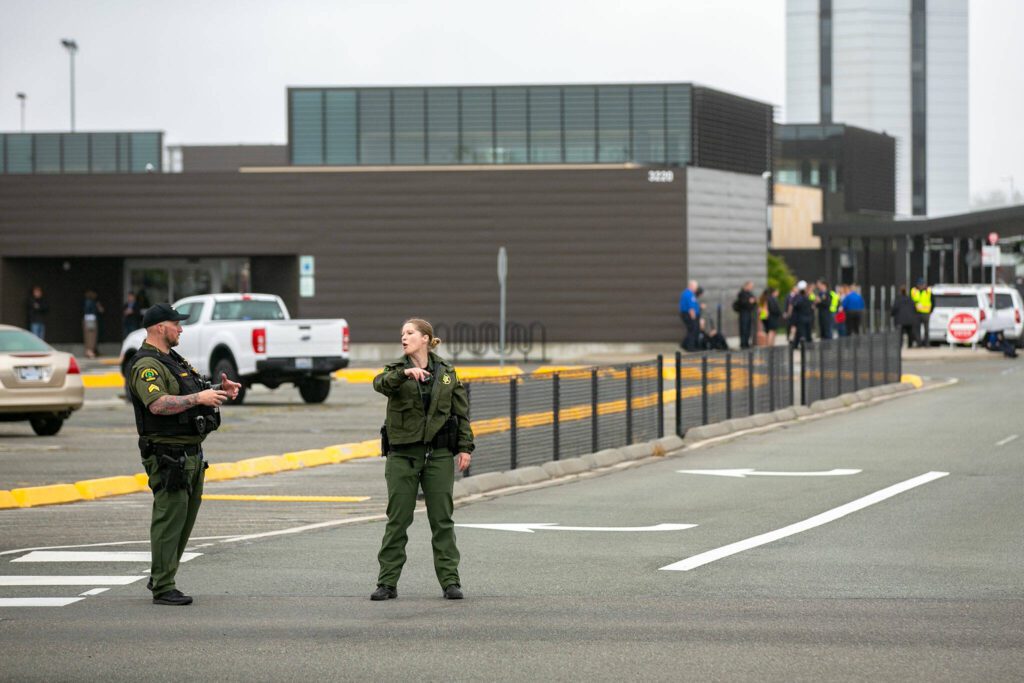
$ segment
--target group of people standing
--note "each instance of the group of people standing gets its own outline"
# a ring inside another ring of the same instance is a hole
[[[907,349],[916,346],[929,346],[929,319],[932,308],[932,294],[930,289],[923,278],[919,278],[909,292],[905,286],[900,287],[899,295],[895,297],[890,313],[893,319],[894,326],[901,330],[901,340],[906,335],[907,341]]]
[[[860,335],[865,307],[865,303],[857,284],[843,285],[834,290],[824,278],[811,283],[801,279],[782,301],[778,288],[766,288],[756,296],[753,280],[744,283],[732,304],[733,311],[738,315],[740,349],[746,349],[755,346],[774,346],[779,329],[785,329],[788,342],[797,347],[803,341],[812,342],[815,325],[819,339],[830,339],[834,336]],[[685,336],[681,345],[687,352],[718,348],[727,349],[724,337],[703,314],[704,304],[699,300],[703,290],[696,280],[691,280],[680,296],[679,313],[685,329]]]
[[[814,341],[813,330],[816,320],[818,339],[824,340],[860,334],[865,308],[865,302],[857,284],[842,285],[834,290],[823,277],[811,284],[802,279],[792,288],[785,302],[788,341],[796,348],[800,343]]]
[[[82,304],[82,335],[85,357],[94,359],[98,354],[98,341],[101,335],[104,316],[106,309],[95,290],[90,289],[85,291]],[[50,310],[50,306],[41,286],[36,285],[32,287],[26,306],[27,328],[40,339],[47,340],[47,321]],[[122,309],[122,338],[141,327],[144,311],[148,306],[143,293],[139,295],[130,292]]]

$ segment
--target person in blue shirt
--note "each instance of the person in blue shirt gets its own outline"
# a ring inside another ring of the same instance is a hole
[[[853,335],[859,335],[865,304],[863,298],[860,293],[858,285],[854,284],[850,286],[849,292],[842,300],[842,308],[846,315],[846,326],[848,334]]]
[[[679,303],[679,314],[685,328],[685,335],[681,345],[686,351],[696,351],[699,334],[699,326],[700,304],[697,298],[698,282],[694,280],[690,280],[686,289],[682,291]]]

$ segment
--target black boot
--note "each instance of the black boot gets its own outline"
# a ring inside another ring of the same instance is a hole
[[[156,604],[176,606],[182,606],[189,605],[193,602],[193,598],[182,593],[176,589],[172,589],[153,598],[153,603]]]
[[[379,584],[374,592],[371,594],[370,599],[374,601],[393,599],[397,598],[397,591],[395,587],[388,586],[381,584]]]
[[[443,597],[446,599],[463,599],[464,597],[463,593],[459,584],[452,584],[444,588],[443,593]]]

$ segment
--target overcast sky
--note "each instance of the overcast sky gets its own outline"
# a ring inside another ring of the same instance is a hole
[[[67,130],[70,121],[68,57],[59,40],[70,37],[78,41],[76,127],[80,130],[164,130],[166,143],[285,143],[287,85],[380,85],[691,81],[772,103],[782,112],[785,102],[785,0],[519,0],[512,2],[465,0],[0,0],[0,131],[19,129],[18,90],[27,93],[27,130]],[[1024,186],[1024,0],[970,0],[970,174],[972,195],[1008,188],[1011,175],[1018,189]]]

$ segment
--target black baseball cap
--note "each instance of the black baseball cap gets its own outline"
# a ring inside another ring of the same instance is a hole
[[[182,321],[186,320],[191,316],[178,313],[170,304],[164,303],[159,303],[147,309],[143,317],[143,327],[147,328],[162,322],[169,321]]]

